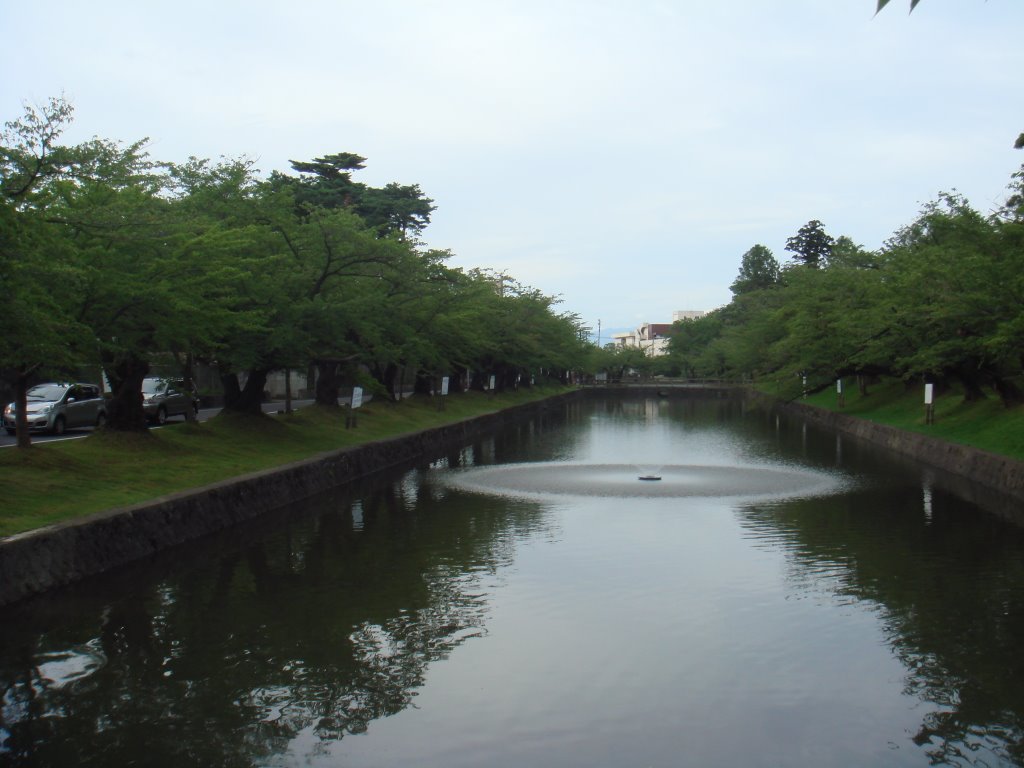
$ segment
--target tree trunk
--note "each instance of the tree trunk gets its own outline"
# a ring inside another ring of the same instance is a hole
[[[331,407],[337,407],[341,384],[339,373],[339,363],[335,361],[315,361],[317,373],[315,388],[315,404]]]
[[[449,392],[452,394],[458,394],[464,392],[466,388],[466,369],[460,366],[456,366],[449,377]]]
[[[229,402],[235,402],[240,398],[241,390],[237,374],[232,372],[227,374],[222,371],[219,376],[221,382],[225,406]]]
[[[957,378],[960,380],[964,387],[964,401],[971,402],[986,399],[985,393],[975,375],[965,373],[961,371],[956,373]]]
[[[263,369],[255,369],[250,371],[244,387],[240,388],[236,374],[230,374],[226,377],[222,376],[225,392],[225,410],[236,413],[258,415],[262,413],[263,394],[269,370]]]
[[[485,391],[489,383],[489,374],[479,371],[473,371],[470,381],[470,390]]]
[[[1004,406],[1009,408],[1019,404],[1024,400],[1024,394],[1018,386],[1012,381],[1002,377],[994,377],[993,386],[999,395]]]
[[[397,401],[401,398],[398,389],[399,385],[400,369],[398,365],[394,363],[388,363],[383,372],[383,383],[392,401]]]
[[[31,437],[29,431],[27,409],[27,394],[29,376],[18,374],[16,382],[16,423],[17,447],[23,449],[31,447]]]
[[[435,391],[440,392],[440,387],[436,377],[426,372],[418,372],[414,384],[414,393],[424,395],[433,395]]]
[[[143,399],[141,391],[142,381],[149,372],[149,362],[132,354],[128,354],[114,359],[109,358],[104,361],[106,373],[111,386],[111,397],[107,403],[107,416],[106,427],[114,431],[131,432],[145,432],[148,426],[143,408]]]
[[[292,400],[291,377],[291,370],[287,368],[284,370],[285,376],[285,414],[292,414]]]

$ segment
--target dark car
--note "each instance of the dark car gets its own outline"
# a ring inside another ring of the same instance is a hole
[[[66,429],[88,426],[102,426],[106,419],[106,404],[99,386],[85,383],[46,383],[31,387],[27,392],[26,414],[30,431],[46,431],[62,435]],[[16,434],[16,403],[11,403],[3,410],[3,425],[9,435]]]
[[[157,377],[146,377],[142,383],[143,408],[147,418],[154,423],[163,425],[170,417],[183,416],[186,421],[197,417],[199,409],[199,400],[184,384],[182,380],[169,379]]]

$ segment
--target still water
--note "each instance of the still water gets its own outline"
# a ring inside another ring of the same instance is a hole
[[[0,612],[0,765],[181,766],[816,766],[1024,766],[1024,531],[993,501],[919,466],[857,443],[727,400],[654,399],[577,402],[410,471],[384,476],[246,528]]]

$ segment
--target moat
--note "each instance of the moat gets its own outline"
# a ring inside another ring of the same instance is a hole
[[[246,527],[0,610],[0,765],[437,766],[1024,766],[1024,530],[995,502],[967,501],[962,486],[921,465],[730,399],[679,398],[577,400],[411,470],[382,475]]]

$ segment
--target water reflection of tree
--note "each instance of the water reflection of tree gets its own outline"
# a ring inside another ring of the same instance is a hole
[[[515,537],[537,526],[539,511],[532,505],[487,498],[464,499],[407,478],[373,487],[360,497],[364,525],[354,530],[349,504],[251,545],[151,583],[139,582],[117,585],[98,595],[79,590],[66,597],[35,600],[0,618],[6,628],[0,641],[0,740],[0,763],[19,765],[248,765],[366,730],[373,721],[409,706],[428,666],[485,629],[487,580],[511,557]],[[90,673],[70,679],[47,679],[40,662],[52,653],[72,654],[86,648],[103,661]]]
[[[932,764],[969,765],[1024,764],[1024,558],[1024,530],[941,492],[929,493],[926,509],[920,488],[889,488],[744,510],[742,520],[754,539],[784,548],[791,560],[794,589],[827,591],[833,599],[868,602],[880,606],[889,645],[906,669],[905,692],[933,705],[912,740],[926,752]]]

